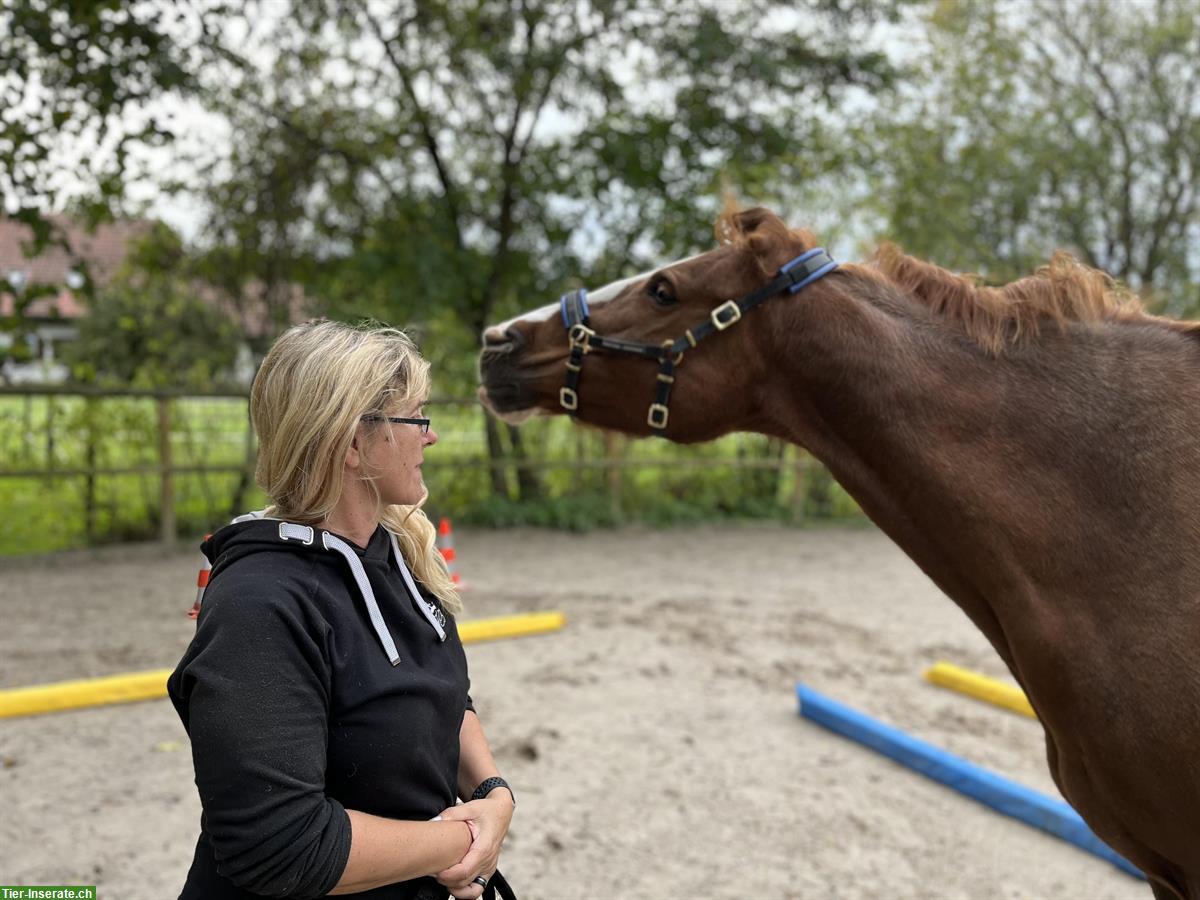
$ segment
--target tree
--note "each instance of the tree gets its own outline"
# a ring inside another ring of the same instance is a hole
[[[88,229],[113,216],[125,198],[131,146],[163,146],[173,138],[161,112],[151,113],[150,104],[159,97],[191,88],[187,53],[169,31],[185,15],[170,2],[130,4],[115,0],[61,3],[50,0],[0,0],[0,219],[11,218],[30,226],[32,237],[25,255],[35,257],[52,243],[73,254],[65,232],[56,228],[47,213],[67,211]],[[61,285],[30,283],[13,292],[14,313],[0,321],[0,331],[9,333],[7,356],[19,359],[31,326],[24,314],[33,300],[61,289]],[[94,288],[84,259],[75,267],[84,280],[72,290],[90,299]]]
[[[45,217],[47,210],[61,210],[71,203],[92,222],[111,216],[111,206],[125,197],[125,171],[131,144],[163,144],[173,135],[147,108],[151,100],[191,85],[186,53],[169,33],[169,21],[185,18],[168,3],[127,4],[118,0],[61,3],[50,0],[0,0],[0,215],[20,220],[33,228],[35,252],[52,239],[52,227]]]
[[[880,177],[875,204],[890,234],[907,249],[954,268],[979,271],[999,282],[1025,274],[1062,245],[1179,314],[1197,309],[1200,274],[1196,249],[1200,228],[1200,191],[1196,183],[1200,139],[1200,7],[1190,0],[1127,3],[1122,0],[974,0],[936,3],[927,8],[928,41],[910,89],[877,126],[866,129],[868,145],[887,149],[871,162]]]
[[[183,249],[179,237],[161,224],[135,248],[118,277],[98,294],[88,316],[80,320],[79,339],[66,345],[66,359],[75,381],[141,388],[203,389],[230,379],[241,338],[234,320],[201,294],[207,289],[187,276]]]
[[[259,267],[283,266],[340,314],[401,322],[453,320],[464,347],[473,347],[483,326],[534,299],[556,296],[574,277],[595,284],[708,244],[723,180],[765,199],[821,163],[820,115],[851,86],[879,89],[889,72],[882,54],[855,50],[853,40],[878,7],[867,2],[815,0],[802,4],[681,0],[421,0],[295,0],[288,14],[256,19],[254,49],[230,49],[219,28],[229,23],[211,20],[205,47],[231,72],[219,101],[238,134],[231,154],[213,164],[215,207],[206,238],[214,248],[240,246],[244,280],[263,276]],[[450,377],[473,382],[473,353],[458,353]],[[495,459],[503,452],[501,433],[489,419],[489,446]],[[286,173],[270,194],[263,193],[264,173]],[[519,457],[519,432],[507,437]],[[495,490],[506,490],[498,471]]]

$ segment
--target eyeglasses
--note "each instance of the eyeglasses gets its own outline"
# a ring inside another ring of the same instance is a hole
[[[419,426],[422,434],[428,434],[431,424],[431,419],[424,417],[395,417],[376,415],[366,415],[362,417],[362,421],[384,421],[395,424],[411,424]]]

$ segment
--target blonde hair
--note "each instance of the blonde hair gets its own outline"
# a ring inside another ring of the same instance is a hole
[[[377,326],[356,327],[318,318],[290,328],[276,340],[256,375],[251,392],[250,414],[259,442],[255,479],[271,501],[265,515],[312,526],[324,520],[336,506],[343,489],[343,463],[363,415],[386,413],[391,407],[427,397],[430,384],[429,365],[406,334],[396,329]],[[384,527],[395,536],[403,556],[415,575],[454,615],[463,607],[440,554],[435,550],[436,530],[421,508],[424,498],[417,505],[387,505],[380,518]]]

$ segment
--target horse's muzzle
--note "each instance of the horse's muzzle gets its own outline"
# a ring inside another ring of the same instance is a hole
[[[533,406],[533,400],[522,386],[514,360],[524,339],[513,328],[502,334],[491,331],[484,334],[484,347],[479,358],[479,372],[481,387],[481,396],[485,403],[497,413],[519,412]]]

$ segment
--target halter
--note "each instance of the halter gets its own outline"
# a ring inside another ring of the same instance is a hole
[[[676,369],[682,361],[686,350],[696,347],[701,340],[738,322],[746,312],[782,291],[794,294],[835,269],[838,264],[821,248],[814,248],[783,265],[775,278],[765,286],[737,300],[729,300],[713,309],[706,320],[691,328],[675,340],[668,339],[657,345],[601,336],[589,327],[589,312],[586,289],[565,293],[560,299],[562,319],[568,334],[570,352],[566,363],[567,373],[565,386],[560,389],[560,405],[574,417],[579,409],[578,387],[584,356],[595,349],[633,355],[657,361],[659,365],[655,400],[649,406],[647,423],[661,437],[665,432],[669,415],[668,405]]]

